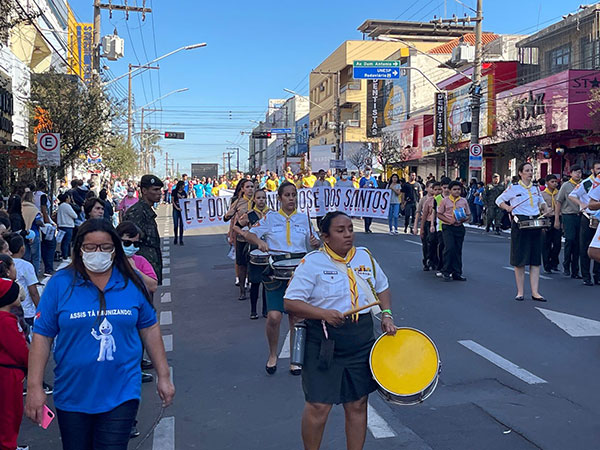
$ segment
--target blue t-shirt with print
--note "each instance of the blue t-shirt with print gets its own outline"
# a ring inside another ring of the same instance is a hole
[[[127,282],[117,268],[113,267],[111,276],[105,288],[106,313],[99,316],[99,290],[89,281],[85,281],[74,269],[68,268],[59,271],[49,280],[38,306],[33,332],[56,340],[54,358],[56,363],[55,372],[54,403],[59,410],[93,414],[109,411],[126,401],[141,398],[141,367],[142,346],[139,330],[154,325],[156,321],[155,311],[139,289],[131,281]]]

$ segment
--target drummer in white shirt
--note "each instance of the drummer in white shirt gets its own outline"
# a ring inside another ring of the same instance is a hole
[[[309,248],[318,248],[320,244],[317,234],[313,231],[307,215],[297,213],[297,190],[294,184],[286,181],[278,187],[278,196],[281,206],[280,211],[271,211],[248,231],[243,231],[238,227],[234,227],[235,231],[241,235],[249,242],[255,245],[262,251],[272,253],[272,258],[276,261],[280,260],[301,258],[307,253]],[[268,374],[273,375],[277,368],[279,330],[284,308],[283,298],[287,285],[286,281],[269,278],[262,281],[267,293],[267,311],[266,332],[269,348],[269,357],[265,368]],[[291,364],[289,372],[293,375],[301,375],[301,369]],[[290,312],[289,316],[290,330],[294,329],[295,317]],[[290,347],[294,340],[290,338]]]
[[[305,449],[319,449],[329,412],[334,404],[343,404],[345,413],[347,449],[362,449],[365,441],[367,422],[367,396],[377,388],[369,368],[369,354],[375,341],[372,316],[369,308],[347,317],[342,313],[373,303],[376,291],[383,310],[381,326],[384,333],[396,334],[391,311],[391,295],[386,275],[365,247],[354,248],[354,233],[352,221],[345,213],[339,211],[326,214],[321,223],[322,240],[326,243],[321,250],[309,253],[298,266],[285,294],[285,309],[295,315],[306,319],[307,329],[303,369],[303,388],[306,402],[302,422],[302,435]]]
[[[600,209],[600,183],[595,183],[589,193],[589,202],[588,207],[592,214],[596,218],[598,218],[597,215]],[[600,226],[597,226],[595,234],[591,241],[587,250],[588,256],[595,261],[600,263]],[[582,251],[586,251],[584,248]]]
[[[533,300],[544,302],[547,300],[539,293],[539,280],[541,260],[542,238],[542,228],[528,229],[520,229],[518,223],[523,220],[538,219],[542,213],[550,212],[548,207],[542,196],[538,186],[532,182],[533,176],[533,166],[529,163],[524,163],[519,166],[518,170],[520,181],[509,186],[495,201],[498,206],[512,214],[510,264],[514,267],[517,289],[516,301],[524,301],[524,288],[525,266],[530,265],[530,282]]]

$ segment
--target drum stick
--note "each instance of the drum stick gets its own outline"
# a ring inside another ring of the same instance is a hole
[[[371,303],[348,311],[343,313],[344,317],[350,316],[357,313],[361,311],[381,304],[379,300],[376,301]]]

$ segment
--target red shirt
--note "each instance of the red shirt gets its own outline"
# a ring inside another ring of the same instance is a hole
[[[17,317],[13,314],[4,311],[0,311],[0,370],[7,370],[1,367],[2,364],[27,367],[28,359],[28,349],[24,334],[18,323]]]

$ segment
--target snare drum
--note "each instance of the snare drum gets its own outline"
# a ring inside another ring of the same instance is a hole
[[[378,385],[378,392],[385,400],[398,405],[412,405],[420,403],[430,396],[436,388],[441,367],[438,351],[432,340],[425,334],[418,330],[410,328],[398,328],[395,336],[384,334],[378,338],[371,350],[369,361],[372,374],[374,379]]]
[[[269,253],[263,252],[259,249],[255,249],[250,252],[250,263],[256,265],[268,265],[269,263]]]
[[[537,229],[548,228],[552,226],[552,219],[548,218],[537,218],[535,219],[520,220],[518,223],[519,229]]]
[[[296,259],[285,259],[273,262],[271,265],[273,269],[273,278],[280,280],[289,280],[291,279],[296,268],[301,262],[301,258]]]

